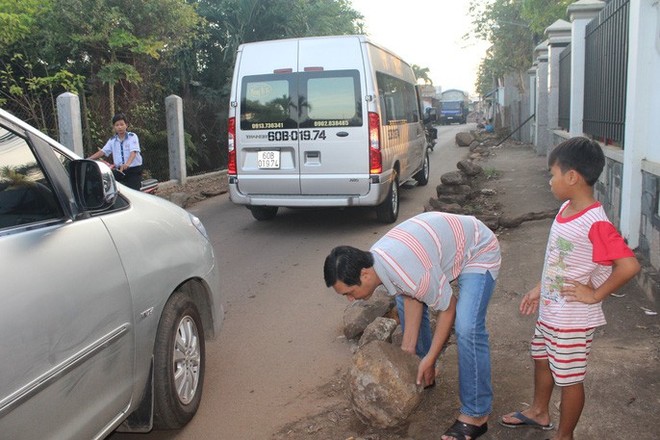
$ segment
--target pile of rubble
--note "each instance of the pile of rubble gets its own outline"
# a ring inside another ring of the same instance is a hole
[[[490,179],[498,177],[496,170],[486,170],[476,162],[492,154],[491,149],[497,145],[497,139],[491,136],[477,137],[472,132],[461,132],[456,135],[456,142],[458,146],[467,147],[471,150],[468,158],[457,163],[457,171],[448,172],[441,176],[441,184],[436,187],[437,198],[431,198],[425,207],[425,211],[440,211],[466,215],[472,215],[478,218],[492,230],[516,227],[525,221],[552,218],[556,213],[555,209],[539,212],[531,212],[516,216],[507,215],[502,213],[500,204],[493,198],[497,193],[496,189],[484,187]]]

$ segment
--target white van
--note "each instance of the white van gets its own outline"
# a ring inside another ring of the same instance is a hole
[[[399,185],[413,178],[420,185],[426,185],[429,177],[429,161],[425,133],[413,71],[407,63],[387,50],[372,43],[364,36],[331,36],[267,41],[243,44],[238,49],[231,91],[228,127],[228,169],[230,197],[234,203],[246,205],[257,220],[273,219],[279,207],[328,207],[375,206],[379,221],[395,222],[399,209]]]

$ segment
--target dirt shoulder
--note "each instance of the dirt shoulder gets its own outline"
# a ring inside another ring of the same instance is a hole
[[[657,430],[653,422],[660,406],[660,322],[658,316],[647,315],[642,308],[653,308],[652,303],[633,280],[603,305],[609,324],[598,329],[590,357],[586,386],[586,405],[576,432],[577,439],[604,439],[614,438],[657,439]],[[549,434],[533,430],[509,430],[498,425],[497,418],[510,411],[524,409],[531,401],[533,389],[532,364],[528,352],[529,341],[534,325],[534,318],[521,316],[518,312],[519,298],[539,281],[551,219],[525,222],[520,227],[498,231],[503,253],[503,263],[496,290],[489,308],[488,325],[490,333],[493,383],[495,394],[494,409],[488,432],[482,439],[546,439]],[[314,414],[283,426],[273,439],[319,440],[338,439],[370,440],[437,439],[454,420],[458,406],[456,346],[451,344],[440,361],[441,372],[435,388],[427,391],[422,402],[406,424],[398,429],[374,430],[360,423],[352,411],[344,380],[348,365],[329,382],[315,390],[313,398],[321,409]],[[559,205],[550,192],[548,184],[549,176],[544,157],[537,156],[529,146],[508,143],[501,147],[491,149],[491,156],[479,163],[485,168],[495,172],[498,177],[485,184],[496,190],[496,197],[504,212],[515,215],[555,208]],[[559,390],[553,394],[551,417],[558,423]]]

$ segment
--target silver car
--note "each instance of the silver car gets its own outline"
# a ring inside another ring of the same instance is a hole
[[[218,271],[212,246],[199,219],[163,199],[117,185],[108,167],[98,162],[81,160],[59,144],[0,109],[0,334],[0,351],[3,363],[0,373],[0,437],[10,439],[102,439],[115,429],[135,432],[183,427],[195,414],[200,404],[204,377],[205,340],[217,337],[223,318]]]

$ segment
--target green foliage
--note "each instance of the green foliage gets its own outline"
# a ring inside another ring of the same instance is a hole
[[[567,6],[574,2],[566,0],[494,0],[486,3],[480,0],[470,0],[470,14],[473,20],[473,30],[477,36],[490,42],[491,46],[488,51],[480,66],[476,87],[479,93],[483,95],[492,90],[497,85],[497,80],[503,78],[506,74],[524,72],[532,65],[533,50],[544,38],[544,32],[547,27],[559,19],[565,18]],[[520,83],[519,87],[524,88],[524,84]]]
[[[348,0],[0,0],[0,104],[51,134],[56,126],[55,96],[65,91],[76,92],[82,99],[85,148],[93,150],[104,144],[110,134],[109,117],[116,110],[127,114],[145,149],[145,167],[156,165],[167,173],[166,149],[164,98],[172,93],[183,97],[189,168],[201,165],[216,168],[226,165],[226,121],[227,101],[236,51],[240,43],[291,37],[362,33],[361,17]]]
[[[65,92],[77,93],[82,87],[83,77],[63,69],[51,73],[46,66],[41,63],[33,64],[24,54],[16,53],[10,59],[0,58],[0,104],[5,105],[11,104],[11,107],[20,111],[24,118],[44,131],[54,135],[57,131],[57,125],[53,119],[47,116],[54,114],[56,110],[55,96]]]
[[[33,28],[34,24],[40,13],[46,9],[49,1],[39,0],[0,0],[0,53],[5,53],[5,49],[17,41],[28,36]]]

